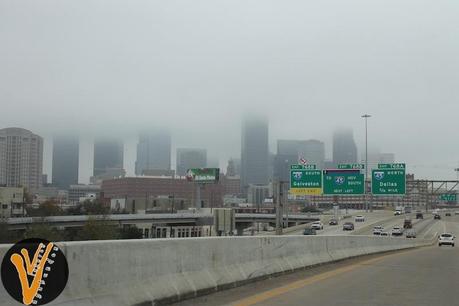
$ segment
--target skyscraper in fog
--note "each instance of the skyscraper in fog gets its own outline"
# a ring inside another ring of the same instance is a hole
[[[333,161],[335,165],[346,163],[357,163],[357,148],[354,140],[353,133],[352,129],[341,129],[334,132],[333,138]]]
[[[136,175],[142,175],[143,171],[154,170],[171,170],[171,137],[169,132],[165,130],[154,130],[146,132],[140,134],[139,138],[139,142],[137,146],[137,158],[135,168]]]
[[[34,134],[28,130],[20,128],[6,128],[0,130],[0,184],[10,187],[26,187],[30,189],[39,188],[42,184],[43,150],[43,138]]]
[[[249,184],[260,185],[264,185],[268,184],[269,171],[268,168],[269,157],[268,140],[268,123],[267,119],[258,117],[246,117],[243,121],[242,127],[241,144],[241,188],[245,194]]]
[[[312,140],[278,140],[277,145],[277,154],[284,156],[296,156],[297,160],[295,163],[297,163],[298,159],[302,158],[306,159],[307,163],[316,165],[318,169],[323,169],[325,158],[325,148],[324,143],[318,140],[310,139]]]
[[[124,146],[122,141],[116,139],[104,138],[100,138],[95,141],[94,146],[94,170],[93,172],[94,176],[99,176],[104,174],[108,172],[117,172],[118,169],[120,173],[123,168]]]
[[[176,156],[176,171],[177,175],[184,176],[187,170],[191,168],[205,168],[207,164],[207,151],[204,149],[179,148],[178,148]]]
[[[323,142],[316,140],[277,140],[277,154],[274,160],[274,177],[284,181],[288,181],[290,177],[290,165],[298,164],[299,158],[304,158],[308,164],[312,164],[316,165],[318,169],[323,169],[325,157],[325,150]]]
[[[70,185],[78,184],[79,155],[79,140],[77,136],[64,136],[62,135],[54,137],[53,142],[52,176],[52,181],[53,185],[61,189],[68,189]]]

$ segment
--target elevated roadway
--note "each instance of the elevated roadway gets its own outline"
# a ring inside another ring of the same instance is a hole
[[[381,255],[369,256],[345,261],[315,268],[254,283],[195,299],[174,304],[176,306],[187,306],[194,305],[209,306],[213,305],[242,306],[301,306],[306,304],[311,305],[332,305],[337,306],[360,305],[364,306],[371,305],[414,306],[457,305],[457,291],[456,287],[459,282],[459,248],[446,246],[439,247],[435,244],[432,246]],[[459,237],[459,216],[446,217],[442,212],[442,220],[434,220],[429,217],[416,223],[415,227],[420,229],[422,236],[433,236],[437,233],[449,232]],[[398,223],[393,220],[390,225]],[[405,238],[389,238],[396,240]]]

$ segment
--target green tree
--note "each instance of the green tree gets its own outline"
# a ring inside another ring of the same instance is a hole
[[[40,238],[45,239],[49,241],[62,241],[63,237],[62,233],[48,224],[43,222],[43,223],[32,224],[32,225],[27,228],[24,234],[24,238]]]
[[[119,231],[117,230],[117,226],[112,224],[106,219],[100,220],[95,219],[90,217],[83,227],[78,233],[76,237],[77,240],[111,240],[119,238]]]
[[[134,226],[129,226],[131,227],[128,227],[120,229],[120,238],[123,239],[139,239],[143,238],[143,234],[142,230]]]
[[[5,220],[0,219],[0,243],[12,243],[17,242],[20,238],[17,232],[9,230],[9,227]]]
[[[36,216],[41,217],[53,216],[64,215],[64,213],[62,209],[53,201],[51,199],[40,204],[39,208],[28,208],[27,211],[28,216],[32,216],[32,217]]]
[[[83,209],[87,215],[107,215],[109,212],[109,207],[105,205],[101,202],[100,201],[96,201],[86,200],[83,204]]]

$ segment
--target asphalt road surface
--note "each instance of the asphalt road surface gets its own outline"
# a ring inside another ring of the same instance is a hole
[[[337,305],[341,306],[358,305],[364,306],[375,305],[408,306],[459,305],[457,297],[457,286],[459,282],[459,246],[454,247],[433,245],[435,246],[348,260],[266,280],[249,284],[245,286],[224,291],[175,304],[177,306],[185,306],[198,305],[202,306],[219,305],[246,306],[252,305],[263,306]],[[459,216],[445,217],[442,212],[442,220],[425,220],[429,225],[422,229],[424,235],[432,237],[436,233],[449,232],[459,237]]]

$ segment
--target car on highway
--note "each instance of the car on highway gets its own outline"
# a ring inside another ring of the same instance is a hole
[[[303,232],[303,235],[315,235],[317,234],[315,229],[308,227],[310,228],[305,228]]]
[[[407,231],[406,236],[405,234],[406,238],[416,238],[416,231],[412,230],[408,230],[410,231]]]
[[[405,219],[404,221],[403,228],[406,229],[411,229],[413,227],[411,219]]]
[[[316,221],[311,224],[311,228],[315,229],[316,230],[322,230],[323,228],[323,223],[320,221]]]
[[[416,219],[423,219],[423,214],[421,212],[417,212],[416,215]]]
[[[351,222],[345,222],[343,225],[343,231],[350,231],[354,230],[354,224]]]
[[[455,211],[455,215],[459,215],[459,211]]]
[[[444,233],[440,235],[439,234],[438,241],[438,246],[447,245],[451,245],[453,248],[455,245],[455,236],[449,233]]]
[[[355,222],[365,222],[365,217],[361,215],[357,215],[355,218]]]
[[[382,226],[374,226],[373,231],[373,235],[380,235],[381,233],[384,229],[384,227]]]
[[[449,212],[445,213],[445,216],[451,216],[451,214],[452,213]]]
[[[389,236],[389,233],[386,231],[382,231],[380,234],[380,236]]]
[[[403,229],[400,227],[397,226],[393,227],[391,232],[392,236],[399,236],[403,235]]]
[[[333,218],[334,219],[330,219],[329,224],[330,225],[338,225],[338,220]]]
[[[434,219],[440,220],[441,218],[442,217],[438,214],[435,214],[434,217]]]

